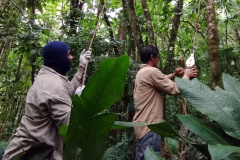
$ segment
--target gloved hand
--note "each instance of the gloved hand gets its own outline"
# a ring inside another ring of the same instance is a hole
[[[75,92],[75,95],[76,93],[79,97],[80,96],[82,92],[85,87],[85,85],[78,87]]]
[[[91,55],[92,51],[91,50],[85,51],[85,48],[81,53],[80,58],[79,56],[80,66],[81,66],[85,68],[87,63],[91,58]]]

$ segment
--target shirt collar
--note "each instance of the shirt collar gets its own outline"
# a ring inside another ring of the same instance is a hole
[[[140,64],[139,67],[139,69],[146,67],[153,67],[147,64]]]
[[[44,65],[42,65],[42,69],[45,70],[46,70],[55,74],[56,74],[61,77],[67,81],[68,81],[67,77],[60,74],[53,69]]]

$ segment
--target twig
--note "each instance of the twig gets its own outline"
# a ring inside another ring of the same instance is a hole
[[[193,28],[196,30],[194,26],[188,21],[184,21],[182,20],[181,22],[187,23]],[[204,39],[205,39],[205,37],[202,32],[198,31],[198,34],[199,32]]]
[[[25,18],[24,14],[18,6],[11,0],[10,1],[17,9],[23,16],[23,17],[26,21],[26,16]],[[32,30],[32,28],[30,24],[28,23],[29,28]]]

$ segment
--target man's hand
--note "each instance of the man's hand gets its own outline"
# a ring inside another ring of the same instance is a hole
[[[198,72],[195,67],[194,67],[190,69],[186,69],[184,72],[184,76],[181,78],[186,79],[197,78],[198,74]]]
[[[92,51],[91,50],[85,51],[85,48],[81,53],[80,58],[79,56],[80,66],[84,68],[85,68],[87,63],[91,58],[91,55]]]
[[[182,76],[184,72],[184,68],[180,67],[176,68],[174,73],[172,74],[167,75],[167,79],[168,78],[172,80],[176,77],[174,76]]]
[[[79,97],[80,96],[82,92],[85,87],[85,85],[78,87],[75,92],[75,95],[76,93]]]
[[[184,73],[184,69],[185,68],[179,67],[175,69],[174,75],[177,76],[182,76]]]

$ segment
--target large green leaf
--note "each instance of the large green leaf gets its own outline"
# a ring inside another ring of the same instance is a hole
[[[152,130],[150,131],[152,131],[162,136],[162,137],[166,137],[175,138],[178,136],[180,136],[173,128],[169,122],[165,121],[160,123],[154,124],[152,124],[148,125],[148,128]]]
[[[208,148],[211,155],[211,159],[214,160],[220,160],[227,157],[231,154],[233,153],[237,153],[238,154],[234,154],[234,158],[232,155],[232,160],[236,160],[240,159],[240,147],[231,146],[221,145],[209,145]]]
[[[147,160],[166,160],[160,156],[160,155],[155,152],[154,151],[151,147],[147,147],[144,153],[144,159]]]
[[[114,125],[112,129],[123,129],[131,127],[148,126],[148,128],[152,130],[154,132],[164,137],[168,137],[175,138],[180,135],[178,135],[178,134],[173,128],[170,123],[166,121],[159,123],[154,124],[150,124],[143,122],[135,123],[137,122],[122,122],[116,121],[114,124]]]
[[[72,97],[73,101],[73,108],[72,108],[69,126],[67,132],[66,140],[63,153],[64,159],[71,160],[75,159],[78,148],[80,148],[80,159],[85,160],[96,160],[103,156],[105,150],[105,146],[104,142],[107,134],[112,127],[117,116],[113,114],[100,114],[103,110],[109,108],[112,104],[121,99],[124,89],[125,85],[126,75],[129,65],[129,57],[124,55],[116,59],[109,59],[100,63],[98,70],[94,74],[89,82],[86,86],[82,93],[81,97],[75,95]]]
[[[228,92],[235,94],[235,96],[237,96],[239,100],[240,98],[240,84],[236,79],[232,77],[227,74],[223,74],[222,78],[223,76],[223,79],[224,89]]]
[[[122,142],[121,142],[107,149],[104,154],[102,160],[107,160],[111,154],[113,154],[116,149],[120,147],[126,143],[126,141]]]
[[[183,95],[196,109],[205,114],[218,123],[223,129],[227,134],[236,138],[240,139],[240,114],[238,114],[240,111],[240,102],[234,94],[225,91],[217,87],[215,92],[212,90],[207,86],[196,79],[191,80],[176,78],[176,82],[180,90]]]
[[[123,129],[134,127],[145,126],[150,125],[148,123],[144,122],[127,122],[119,121],[115,121],[113,127],[112,125],[112,129],[120,129],[118,130]]]
[[[177,116],[182,123],[192,132],[199,136],[208,144],[213,144],[211,145],[218,144],[227,145],[231,145],[237,140],[230,136],[225,133],[220,126],[214,123],[204,120],[199,119],[191,115],[177,115]]]
[[[66,139],[68,127],[67,125],[64,125],[60,128],[59,133],[61,136],[64,142],[66,141]]]
[[[172,138],[166,137],[164,138],[165,148],[168,148],[166,149],[171,150],[171,152],[177,154],[178,152],[178,140]]]
[[[129,67],[129,57],[125,55],[123,55],[116,59],[115,58],[106,60],[100,64],[98,69],[94,74],[84,90],[81,96],[82,101],[87,105],[88,109],[93,111],[93,114],[97,114],[105,109],[110,107],[112,104],[121,99],[122,96],[124,91],[126,76],[127,71]]]
[[[3,155],[5,150],[7,146],[7,142],[4,142],[0,141],[0,160],[2,158],[2,154]]]
[[[176,132],[173,128],[169,122],[165,121],[160,123],[152,124],[148,124],[144,122],[135,123],[131,122],[125,122],[115,121],[114,126],[113,125],[112,129],[125,129],[131,127],[147,126],[154,132],[164,137],[168,137],[176,139],[176,137],[180,137],[189,144],[193,145],[195,147],[205,155],[208,157],[210,157],[210,155],[208,151],[207,146],[206,144],[201,144],[197,143],[186,137],[184,137]]]

